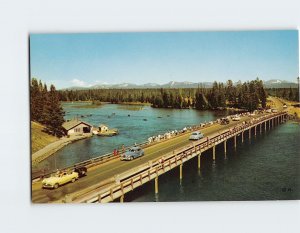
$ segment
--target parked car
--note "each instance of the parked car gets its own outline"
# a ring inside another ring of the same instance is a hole
[[[192,140],[198,140],[204,137],[203,133],[199,132],[201,131],[197,131],[195,132],[194,132],[190,135],[189,139]]]
[[[51,188],[55,189],[59,187],[61,185],[65,184],[69,182],[75,182],[79,177],[78,173],[73,171],[69,172],[56,173],[55,175],[54,175],[48,178],[43,179],[42,184],[43,188]]]
[[[238,116],[235,116],[231,119],[234,121],[240,121],[242,119]]]
[[[125,153],[120,156],[121,160],[132,160],[136,158],[140,157],[144,155],[144,150],[138,146],[134,146],[134,147],[129,148]]]
[[[272,109],[272,111],[271,109],[272,113],[277,113],[279,111],[276,109]]]
[[[287,108],[287,105],[285,104],[284,103],[283,108]]]
[[[80,178],[86,175],[87,173],[87,168],[83,166],[84,167],[76,167],[74,170],[74,172],[77,172],[79,177]]]
[[[222,125],[226,125],[230,123],[229,119],[227,118],[221,118],[220,123]]]
[[[267,109],[266,111],[267,113],[271,113],[273,111],[271,109]]]

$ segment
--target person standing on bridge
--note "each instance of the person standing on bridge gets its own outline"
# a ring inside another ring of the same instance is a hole
[[[125,153],[125,147],[123,143],[122,148],[122,152]]]
[[[118,155],[117,154],[117,150],[115,148],[113,152],[114,156]]]

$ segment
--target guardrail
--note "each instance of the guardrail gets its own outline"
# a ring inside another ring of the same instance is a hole
[[[95,157],[91,159],[76,163],[70,166],[65,167],[58,169],[45,172],[45,171],[41,170],[37,171],[33,171],[31,175],[33,181],[36,180],[41,179],[44,177],[51,176],[49,175],[53,174],[58,171],[62,171],[70,169],[74,169],[78,167],[84,166],[88,168],[104,163],[110,161],[114,159],[118,159],[119,157],[120,156],[116,156],[112,153],[109,153]],[[147,141],[134,145],[144,148],[148,147],[169,139],[161,139],[160,141],[150,143]],[[207,123],[203,126],[200,125],[204,125],[203,124],[191,126],[192,130],[192,131],[202,129],[204,129],[212,125],[212,124]],[[185,133],[180,133],[170,138],[175,138],[175,137],[183,135]],[[131,147],[132,146],[129,146],[125,148],[125,150]],[[211,121],[214,123],[217,121]],[[189,131],[186,132],[190,132],[190,129]]]
[[[255,119],[251,122],[248,122],[231,128],[219,134],[218,133],[203,141],[203,140],[198,143],[194,143],[187,147],[182,149],[177,152],[170,153],[163,156],[155,161],[151,161],[134,169],[132,169],[122,174],[114,176],[114,179],[110,178],[110,184],[103,186],[103,181],[99,184],[89,188],[80,191],[80,193],[76,193],[72,195],[66,195],[64,202],[73,202],[77,203],[84,202],[99,202],[103,203],[112,201],[122,196],[126,193],[156,178],[160,175],[180,165],[207,150],[235,136],[237,136],[245,131],[274,118],[286,115],[286,112],[281,112]],[[164,162],[159,162],[160,158],[164,158]]]

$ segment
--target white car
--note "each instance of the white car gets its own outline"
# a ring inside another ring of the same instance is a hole
[[[192,140],[198,140],[204,137],[203,133],[199,132],[201,131],[197,131],[195,132],[194,132],[190,135],[189,139]]]
[[[235,116],[231,119],[234,121],[240,121],[242,119],[238,116]]]
[[[61,185],[65,184],[69,182],[75,182],[79,177],[78,173],[73,171],[69,172],[65,172],[57,174],[54,175],[48,178],[43,179],[42,184],[43,188],[51,188],[55,189],[59,187]]]
[[[279,111],[276,109],[272,109],[272,113],[277,113]]]
[[[271,109],[267,109],[266,111],[267,113],[271,113],[273,111]]]

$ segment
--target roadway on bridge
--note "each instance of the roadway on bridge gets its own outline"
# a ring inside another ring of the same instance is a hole
[[[189,139],[190,133],[188,133],[169,139],[145,148],[145,154],[143,157],[136,159],[132,161],[125,161],[115,160],[103,164],[88,170],[88,175],[79,179],[79,180],[74,183],[70,183],[60,187],[54,190],[46,189],[42,189],[42,184],[39,182],[32,184],[32,202],[37,203],[43,203],[56,201],[63,198],[66,194],[70,194],[99,183],[116,175],[143,164],[151,160],[155,160],[165,154],[172,152],[172,151],[186,146],[192,142]],[[241,121],[230,121],[230,124],[224,125],[215,124],[207,128],[201,130],[205,136],[210,136],[214,134],[224,130],[237,124],[241,123]],[[242,121],[251,119],[249,117],[242,117]],[[257,115],[256,117],[263,116],[261,115]]]

